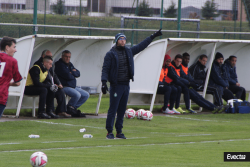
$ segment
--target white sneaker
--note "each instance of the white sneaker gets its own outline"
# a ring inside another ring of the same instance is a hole
[[[170,110],[167,108],[165,108],[167,109],[162,112],[165,114],[174,114],[174,112]]]
[[[174,109],[170,110],[174,112],[174,114],[179,114],[177,115],[182,114],[173,108]]]

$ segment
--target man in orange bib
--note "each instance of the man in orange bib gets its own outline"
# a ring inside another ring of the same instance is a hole
[[[162,112],[166,114],[180,114],[174,107],[174,103],[176,108],[177,107],[178,108],[179,106],[179,100],[175,100],[178,98],[180,99],[181,91],[178,91],[178,90],[174,85],[172,81],[174,81],[167,76],[168,72],[168,67],[171,61],[171,57],[169,55],[165,55],[164,62],[161,72],[159,80],[158,91],[157,89],[157,94],[163,94],[164,96],[164,105],[161,109]],[[170,100],[170,104],[168,108],[168,103]],[[175,103],[176,102],[178,103]]]
[[[168,68],[168,72],[167,76],[172,79],[174,84],[178,86],[176,87],[179,89],[181,89],[181,91],[184,95],[184,99],[187,111],[191,113],[196,113],[196,111],[192,110],[190,107],[190,101],[189,88],[191,83],[186,79],[181,76],[185,76],[185,74],[182,69],[181,65],[182,61],[182,55],[178,54],[175,57],[175,58],[170,64]]]

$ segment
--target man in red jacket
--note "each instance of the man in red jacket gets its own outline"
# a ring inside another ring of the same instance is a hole
[[[7,101],[8,97],[8,92],[9,86],[19,86],[22,79],[22,77],[19,72],[18,70],[18,66],[17,61],[13,56],[16,51],[16,40],[12,38],[8,37],[3,37],[1,41],[1,45],[0,62],[0,108],[0,119],[6,106]],[[14,82],[10,82],[13,78]]]

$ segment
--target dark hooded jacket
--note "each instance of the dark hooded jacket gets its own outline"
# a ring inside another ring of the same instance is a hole
[[[198,60],[197,62],[193,64],[193,65],[189,67],[189,72],[191,76],[192,76],[196,83],[201,84],[199,85],[204,85],[206,78],[206,72],[205,70],[206,66],[202,65]]]
[[[110,51],[106,53],[106,56],[105,56],[103,65],[102,70],[101,80],[102,82],[106,82],[108,81],[112,84],[116,85],[119,82],[117,81],[118,75],[119,64],[118,59],[118,55],[115,47],[112,47]],[[133,46],[134,47],[129,48],[125,46],[125,52],[128,59],[128,65],[129,71],[128,69],[129,77],[129,81],[131,78],[133,82],[134,80],[134,61],[133,56],[137,54],[146,48],[152,41],[153,40],[149,37],[146,38],[146,39],[141,42],[137,45]]]
[[[221,91],[222,93],[224,89],[224,88],[229,87],[229,85],[226,73],[225,72],[224,66],[223,65],[219,65],[219,63],[214,60],[213,64],[212,65],[210,76],[209,83],[210,86],[214,86],[219,88]]]
[[[55,64],[55,72],[57,75],[60,81],[64,87],[70,87],[75,88],[76,86],[76,78],[80,77],[80,71],[79,71],[75,68],[71,62],[67,63],[66,63],[60,58]],[[73,71],[74,68],[77,71]]]
[[[236,85],[236,83],[238,83],[237,75],[236,71],[236,67],[232,67],[230,62],[229,59],[226,59],[223,65],[225,70],[226,76],[227,74],[229,84],[232,85]]]

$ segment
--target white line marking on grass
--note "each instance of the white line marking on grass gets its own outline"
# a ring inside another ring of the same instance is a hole
[[[54,141],[42,142],[40,143],[53,143],[66,142],[75,142],[75,140],[70,140],[72,141]]]
[[[170,135],[183,136],[195,136],[208,135],[212,135],[210,134],[200,134],[186,133],[171,133],[157,132],[151,132],[149,133],[158,134],[163,134]]]
[[[213,135],[211,134],[191,134],[189,135],[176,135],[179,137],[194,136],[198,136],[209,135]]]
[[[201,121],[208,121],[221,122],[231,122],[229,121],[224,121],[210,120],[197,119],[193,118],[181,117],[180,117],[168,115],[164,115],[167,117],[175,118],[184,119],[190,120]]]
[[[97,148],[102,147],[100,148],[109,147],[125,147],[123,146],[127,147],[132,146],[132,147],[139,146],[150,146],[159,145],[157,146],[166,145],[183,144],[188,144],[205,143],[219,142],[223,142],[240,141],[250,141],[250,139],[230,139],[228,140],[222,140],[208,141],[192,142],[175,143],[171,143],[155,144],[151,144],[135,145],[111,145],[95,146],[91,146],[77,147],[73,147],[57,148],[42,149],[38,149],[22,150],[5,151],[0,151],[0,153],[13,152],[21,152],[34,151],[41,150],[39,151],[54,150],[74,149],[91,148]]]
[[[63,123],[58,123],[50,122],[42,121],[30,120],[36,122],[49,124],[60,125],[73,126],[77,126],[86,127],[100,129],[106,129],[103,127],[98,127],[90,126],[82,125],[78,125]]]
[[[149,138],[147,137],[134,137],[132,138],[126,138],[129,139],[136,139],[145,138]]]
[[[158,132],[151,132],[149,133],[162,134],[180,134],[178,133],[170,133]]]
[[[9,145],[18,144],[22,144],[20,143],[0,143],[0,145]]]

